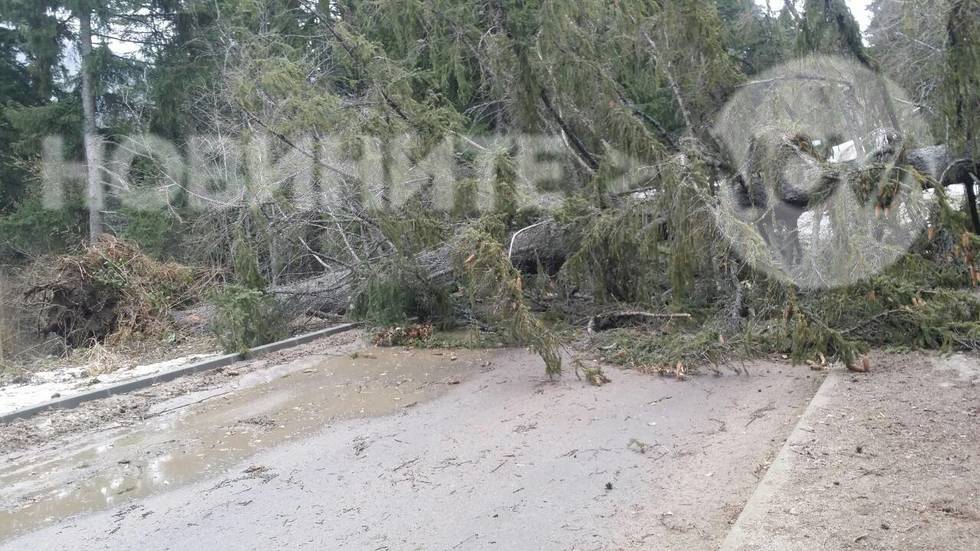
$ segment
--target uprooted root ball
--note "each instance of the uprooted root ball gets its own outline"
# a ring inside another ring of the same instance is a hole
[[[25,294],[28,304],[37,311],[38,329],[43,334],[53,333],[65,339],[69,346],[78,347],[109,339],[119,341],[131,336],[162,334],[170,325],[169,310],[191,303],[199,295],[194,271],[178,264],[159,262],[145,255],[137,246],[105,234],[78,254],[57,257],[48,262],[38,262],[41,267],[35,277],[35,282]]]

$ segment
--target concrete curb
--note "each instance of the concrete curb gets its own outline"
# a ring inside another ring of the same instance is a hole
[[[805,432],[804,428],[813,423],[819,409],[828,403],[831,391],[842,379],[846,372],[834,370],[828,373],[784,443],[778,454],[757,486],[729,531],[719,550],[724,551],[733,551],[749,549],[766,549],[766,545],[756,546],[747,533],[745,523],[766,518],[766,508],[770,498],[778,492],[788,482],[792,469],[793,453],[791,445]]]
[[[131,380],[122,382],[112,386],[50,401],[11,412],[0,416],[0,424],[8,423],[14,420],[30,417],[41,412],[54,409],[68,409],[76,407],[85,402],[125,393],[193,374],[225,367],[247,359],[252,359],[285,349],[308,343],[323,337],[345,332],[359,326],[356,322],[337,326],[294,337],[254,348],[244,353],[228,354],[189,365]]]

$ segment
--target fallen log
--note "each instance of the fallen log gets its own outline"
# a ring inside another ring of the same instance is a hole
[[[342,269],[325,273],[315,278],[276,286],[269,290],[293,313],[299,315],[309,312],[332,313],[337,314],[347,312],[356,296],[361,279],[354,270]],[[553,268],[562,264],[568,253],[564,245],[564,233],[556,222],[547,220],[534,226],[515,233],[510,251],[512,263],[521,271],[532,271],[539,265]],[[415,256],[414,261],[420,277],[430,284],[447,287],[456,281],[454,257],[459,253],[457,243],[451,242],[435,249],[423,252]]]
[[[326,272],[314,278],[275,286],[269,290],[293,315],[314,314],[343,314],[349,310],[363,280],[363,275],[352,269],[344,268]],[[511,261],[520,272],[533,273],[541,269],[553,274],[557,272],[571,253],[565,231],[555,220],[547,219],[512,233],[504,243]],[[967,182],[976,169],[973,165],[953,160],[944,145],[913,150],[909,155],[909,163],[944,186]],[[435,286],[450,286],[459,280],[454,259],[461,253],[458,242],[454,240],[439,247],[416,255],[414,261],[420,278]],[[204,326],[213,315],[213,309],[206,305],[192,311],[175,313],[178,324]]]

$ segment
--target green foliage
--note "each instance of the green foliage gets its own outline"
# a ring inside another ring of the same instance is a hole
[[[771,9],[776,10],[772,14],[753,0],[716,0],[719,14],[725,26],[727,49],[746,74],[759,74],[787,59],[792,52],[795,33],[791,16],[782,3],[771,3]]]
[[[620,301],[645,305],[666,306],[676,311],[689,311],[709,303],[715,294],[711,283],[726,275],[718,272],[717,258],[725,253],[713,216],[709,208],[711,188],[707,172],[698,160],[698,151],[692,151],[687,155],[678,155],[662,162],[655,192],[630,198],[619,199],[609,208],[597,208],[580,199],[567,202],[556,217],[570,227],[569,246],[571,253],[561,273],[565,281],[590,289],[600,301]]]
[[[800,298],[801,312],[796,315],[801,334],[813,327],[822,334],[816,347],[828,357],[841,351],[846,361],[850,354],[840,348],[850,342],[865,345],[902,347],[913,349],[980,349],[980,298],[969,286],[970,272],[962,265],[943,265],[914,254],[909,254],[885,272],[854,286],[815,293]],[[811,359],[813,350],[794,342],[794,355],[799,359]]]
[[[264,290],[267,284],[259,265],[258,256],[251,240],[245,235],[244,231],[238,230],[233,247],[233,261],[234,271],[238,284],[246,288],[258,291]]]
[[[454,194],[454,201],[451,213],[454,220],[461,220],[479,217],[478,201],[479,181],[470,177],[457,182]]]
[[[26,182],[26,172],[11,159],[11,143],[17,139],[17,132],[11,125],[6,115],[9,105],[28,101],[31,96],[29,73],[17,62],[17,47],[16,33],[8,29],[0,29],[0,212],[4,212],[14,204]]]
[[[819,53],[842,55],[856,55],[863,50],[859,27],[851,12],[844,0],[806,0],[803,7],[798,49],[802,54]]]
[[[393,211],[377,212],[376,217],[377,223],[380,230],[402,255],[411,255],[438,246],[446,241],[449,236],[450,229],[445,216],[416,203],[408,205]]]
[[[215,294],[213,300],[216,310],[211,329],[220,344],[226,352],[246,353],[251,348],[279,340],[287,336],[287,316],[279,303],[272,296],[261,290],[231,284]]]
[[[8,8],[15,21],[22,16],[23,27],[16,29],[0,29],[0,213],[7,212],[15,207],[28,189],[31,178],[31,162],[40,148],[40,136],[47,134],[61,134],[68,125],[72,133],[78,128],[70,124],[79,120],[71,113],[77,105],[65,97],[59,97],[60,102],[52,104],[54,71],[53,66],[60,54],[56,34],[57,23],[54,15],[44,13],[44,2],[28,2],[5,0],[0,6]],[[31,63],[23,64],[19,58],[25,54]]]
[[[461,273],[465,276],[468,291],[474,308],[484,313],[507,330],[514,339],[532,348],[544,361],[548,375],[554,377],[562,373],[561,347],[559,339],[532,314],[524,299],[522,276],[512,265],[500,243],[496,241],[488,234],[471,228],[462,237],[456,254]]]
[[[81,241],[87,221],[87,212],[79,207],[54,210],[44,208],[38,200],[30,199],[23,203],[12,213],[0,216],[0,257],[36,256],[40,255],[62,253],[77,247]]]
[[[127,220],[118,236],[136,244],[144,251],[154,257],[159,259],[170,257],[179,252],[179,246],[180,226],[175,217],[169,211],[159,211],[123,209],[121,213]]]
[[[648,330],[618,329],[597,333],[596,345],[605,360],[632,368],[666,374],[675,374],[679,361],[688,369],[774,353],[786,354],[795,362],[838,361],[847,366],[857,366],[870,347],[886,347],[899,349],[980,350],[980,298],[969,285],[971,274],[965,265],[943,259],[941,263],[910,253],[883,273],[850,287],[802,292],[777,282],[768,282],[760,276],[751,278],[753,292],[747,292],[744,301],[752,316],[739,327],[731,324],[731,311],[721,308],[701,312],[695,324],[702,328],[691,331],[691,324],[679,325],[672,321],[658,328]]]
[[[820,319],[811,314],[795,308],[791,302],[784,325],[780,343],[782,349],[789,352],[794,362],[812,360],[822,357],[840,361],[848,367],[856,366],[860,355],[868,350],[867,344],[858,340],[846,338],[843,332],[828,326]]]
[[[656,329],[641,330],[635,329],[615,329],[598,333],[594,342],[604,360],[617,365],[646,372],[667,375],[682,376],[687,373],[694,373],[704,366],[761,356],[776,349],[772,330],[764,324],[751,324],[741,331],[733,332],[722,323],[712,322],[705,323],[700,329],[694,329],[688,324],[676,325],[673,321]]]
[[[375,276],[369,278],[355,298],[351,314],[356,319],[365,321],[375,326],[390,326],[404,323],[410,319],[429,321],[444,322],[451,313],[452,307],[448,292],[430,284],[420,277],[412,267],[404,265],[394,265]]]
[[[355,300],[351,314],[356,319],[368,321],[374,325],[381,326],[393,325],[404,322],[409,318],[414,305],[414,297],[410,289],[405,289],[396,281],[372,279],[368,282]]]
[[[571,284],[589,286],[600,301],[617,301],[633,303],[648,303],[667,288],[668,283],[665,279],[665,261],[669,258],[662,239],[660,224],[664,222],[652,205],[639,202],[630,203],[621,208],[602,211],[570,201],[559,218],[567,223],[572,233],[570,241],[573,252],[562,269],[562,279]]]
[[[400,0],[383,4],[363,3],[354,22],[359,30],[363,30],[364,38],[375,43],[402,66],[413,68],[405,83],[415,93],[428,89],[437,90],[456,110],[463,111],[471,104],[479,86],[480,68],[472,52],[466,45],[477,43],[480,39],[481,12],[478,4],[468,2]]]
[[[518,201],[516,187],[516,168],[508,151],[501,151],[495,156],[493,165],[494,175],[494,211],[507,221],[512,222],[517,213],[518,207]]]
[[[60,40],[68,34],[68,29],[62,24],[54,10],[64,3],[58,0],[1,0],[0,10],[4,15],[4,21],[15,24],[15,28],[3,34],[6,41],[25,53],[30,63],[22,69],[26,72],[31,87],[38,98],[46,99],[55,92],[55,79],[58,74],[58,64],[62,56]]]

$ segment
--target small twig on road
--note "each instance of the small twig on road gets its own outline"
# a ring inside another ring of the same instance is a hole
[[[419,457],[415,457],[415,458],[404,462],[398,466],[394,468],[392,472],[396,472],[405,467],[415,463],[416,462],[421,458]]]
[[[745,425],[746,428],[753,422],[764,417],[764,414],[770,411],[774,411],[776,409],[774,401],[769,403],[769,404],[754,411],[750,414],[750,418]]]
[[[478,537],[478,534],[472,534],[472,535],[466,538],[455,545],[454,545],[452,549],[456,549],[462,546],[466,543],[475,538]]]
[[[208,396],[196,401],[159,411],[142,418],[144,420],[152,418],[187,407],[200,404],[211,399],[229,394],[234,391],[227,391]]]

